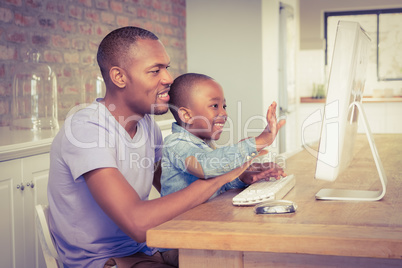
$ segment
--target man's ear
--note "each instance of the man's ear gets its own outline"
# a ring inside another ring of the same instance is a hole
[[[180,119],[183,123],[190,124],[194,123],[193,122],[192,113],[191,115],[191,110],[185,107],[180,107],[178,110],[178,114]]]
[[[110,69],[109,73],[111,81],[118,87],[120,88],[124,88],[125,87],[126,77],[124,73],[124,70],[116,66],[115,66]]]

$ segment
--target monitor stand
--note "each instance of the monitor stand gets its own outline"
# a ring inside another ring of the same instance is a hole
[[[378,191],[362,190],[356,190],[334,189],[322,189],[316,194],[315,198],[318,200],[333,200],[356,201],[376,201],[381,200],[384,196],[386,192],[387,178],[380,158],[375,144],[374,139],[372,134],[363,108],[360,102],[353,102],[349,107],[350,110],[354,106],[356,106],[360,113],[362,117],[360,121],[361,123],[362,121],[365,131],[373,156],[379,176],[381,182],[382,190]]]

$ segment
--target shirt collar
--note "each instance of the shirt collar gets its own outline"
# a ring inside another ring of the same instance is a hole
[[[196,144],[203,144],[209,147],[212,147],[203,140],[191,133],[187,130],[175,122],[173,122],[172,125],[172,133],[178,133],[179,137],[186,140],[190,141]]]

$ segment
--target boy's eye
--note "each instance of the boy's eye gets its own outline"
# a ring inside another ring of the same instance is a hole
[[[213,104],[212,107],[214,108],[218,108],[218,104]]]
[[[223,109],[225,109],[225,111],[227,107],[226,103],[224,106],[223,104]]]

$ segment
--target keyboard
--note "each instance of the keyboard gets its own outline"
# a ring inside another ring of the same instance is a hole
[[[241,192],[235,196],[232,200],[233,205],[240,206],[248,206],[257,204],[265,201],[277,199],[281,199],[294,187],[295,183],[295,176],[292,174],[277,180],[276,179],[268,181],[263,180],[252,184],[246,188]]]

